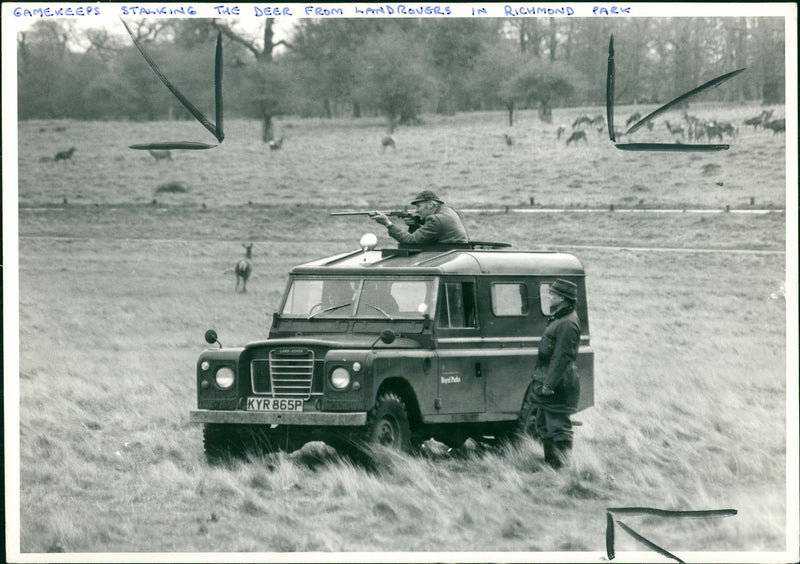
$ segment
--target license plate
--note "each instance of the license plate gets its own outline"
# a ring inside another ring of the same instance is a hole
[[[297,399],[259,398],[251,397],[247,399],[247,411],[286,411],[299,412],[303,411],[303,399]]]

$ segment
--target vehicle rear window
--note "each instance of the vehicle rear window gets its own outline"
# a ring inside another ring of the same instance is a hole
[[[494,283],[491,287],[492,310],[495,316],[525,316],[528,312],[528,293],[526,285],[521,283]]]

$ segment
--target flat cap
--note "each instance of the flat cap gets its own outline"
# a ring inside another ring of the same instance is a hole
[[[429,190],[424,190],[417,195],[411,202],[412,205],[422,202],[427,201],[434,201],[440,203],[444,203],[433,191]]]
[[[560,295],[572,301],[577,301],[577,286],[572,282],[561,279],[557,279],[550,288],[551,291]]]

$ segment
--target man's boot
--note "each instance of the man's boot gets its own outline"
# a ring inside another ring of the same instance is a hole
[[[562,465],[562,462],[560,458],[555,445],[552,439],[543,439],[543,443],[545,459],[545,462],[555,469],[559,469]]]
[[[554,446],[555,454],[559,461],[560,465],[566,464],[569,459],[572,448],[572,439],[561,439],[563,440],[554,441]]]

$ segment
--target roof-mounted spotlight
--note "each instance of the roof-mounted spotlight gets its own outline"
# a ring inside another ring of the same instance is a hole
[[[371,233],[366,233],[361,237],[359,245],[363,252],[365,253],[374,249],[377,245],[377,238],[375,234]]]

